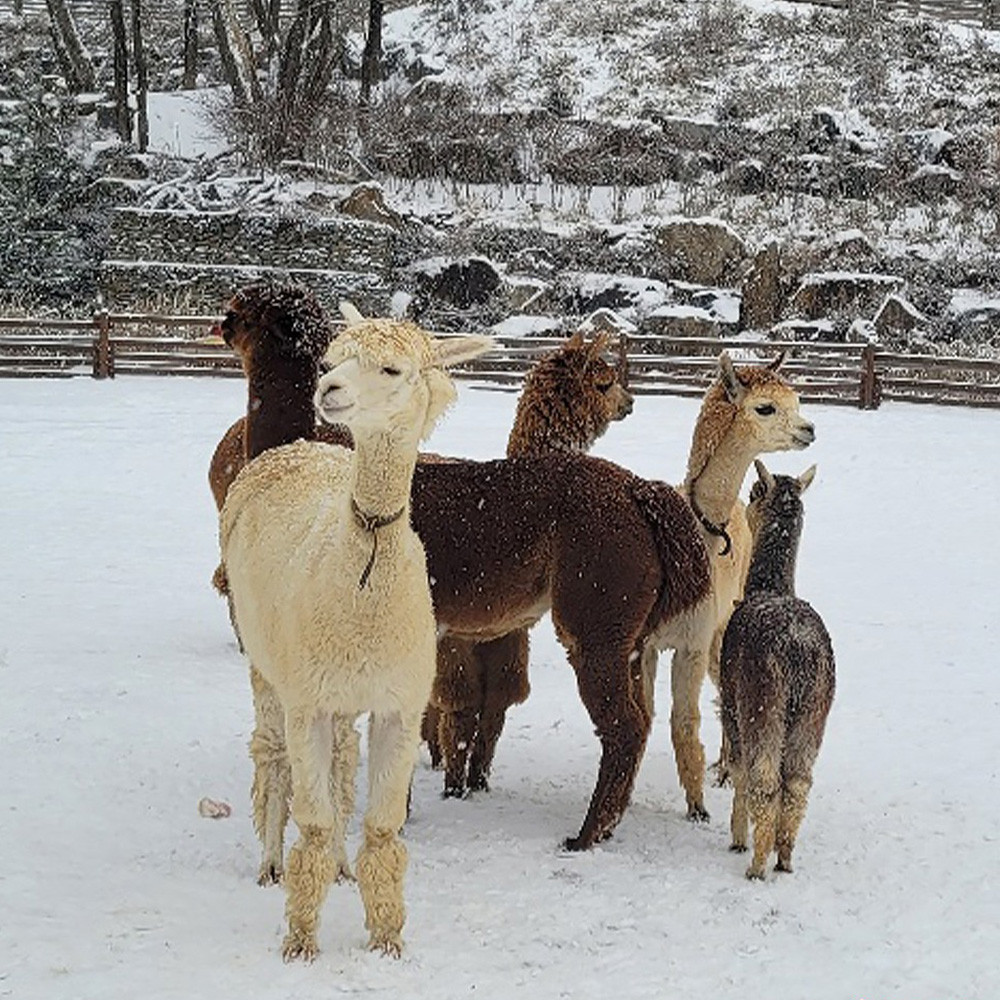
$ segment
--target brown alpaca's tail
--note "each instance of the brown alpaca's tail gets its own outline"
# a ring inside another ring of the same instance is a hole
[[[711,584],[709,558],[700,529],[689,505],[676,490],[664,483],[635,478],[632,485],[632,496],[651,529],[662,569],[663,582],[658,600],[651,616],[654,623],[665,621],[691,608],[708,595]]]

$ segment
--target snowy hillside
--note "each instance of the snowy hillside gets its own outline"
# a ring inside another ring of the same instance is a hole
[[[595,776],[597,745],[564,656],[545,621],[532,633],[532,697],[509,715],[489,793],[464,801],[440,799],[441,775],[420,764],[408,837],[406,955],[398,962],[367,954],[356,888],[334,887],[324,909],[320,958],[311,966],[281,964],[282,891],[257,888],[246,746],[252,719],[246,670],[209,580],[217,555],[214,512],[205,475],[215,440],[246,403],[241,381],[165,379],[6,381],[0,387],[0,473],[4,534],[0,554],[0,727],[4,734],[1,995],[23,1000],[188,1000],[368,996],[451,1000],[466,996],[646,1000],[677,996],[741,1000],[995,1000],[1000,933],[997,832],[1000,821],[997,545],[990,533],[999,485],[1000,413],[886,405],[876,413],[812,406],[818,441],[804,454],[773,456],[772,470],[797,473],[817,461],[818,479],[808,494],[798,589],[825,615],[838,657],[838,690],[792,874],[752,885],[742,877],[746,859],[727,852],[729,792],[709,789],[710,824],[688,824],[669,746],[667,674],[661,669],[657,718],[630,809],[611,841],[582,856],[560,853],[560,839],[578,828]],[[696,401],[641,398],[632,417],[614,426],[596,450],[646,475],[676,480],[683,472]],[[515,397],[467,389],[429,445],[439,452],[487,457],[502,453]],[[196,807],[202,795],[232,803],[230,819],[202,819]],[[706,690],[702,734],[711,755],[720,735]]]

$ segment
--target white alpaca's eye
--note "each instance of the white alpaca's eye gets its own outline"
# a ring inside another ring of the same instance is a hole
[[[773,404],[762,404],[754,408],[758,414],[762,416],[768,416],[773,415],[777,410]]]
[[[385,366],[381,369],[382,373],[388,376],[398,376],[402,374],[401,370],[395,367],[391,366]]]

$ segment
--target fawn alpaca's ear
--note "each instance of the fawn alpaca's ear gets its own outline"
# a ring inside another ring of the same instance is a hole
[[[778,371],[786,360],[787,355],[787,351],[781,351],[777,357],[767,366],[770,371]]]
[[[742,400],[746,392],[746,387],[739,378],[737,374],[731,358],[727,351],[721,351],[719,358],[719,368],[720,378],[729,401],[738,405]]]
[[[817,468],[815,463],[798,477],[800,493],[805,491],[813,481]]]
[[[594,338],[590,346],[589,355],[591,359],[599,359],[601,355],[606,348],[610,341],[610,334],[606,331],[600,331]]]
[[[774,488],[774,479],[772,475],[760,459],[755,459],[754,462],[759,481],[768,493]]]

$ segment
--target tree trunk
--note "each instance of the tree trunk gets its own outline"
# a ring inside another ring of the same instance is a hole
[[[109,16],[111,25],[113,42],[113,93],[115,105],[115,120],[117,133],[123,142],[128,142],[131,137],[131,123],[128,102],[128,48],[122,0],[109,0]]]
[[[45,0],[50,17],[55,45],[60,58],[69,68],[67,83],[73,93],[92,92],[97,89],[95,73],[90,55],[82,43],[74,20],[68,8],[66,0]]]
[[[132,0],[132,19],[133,53],[136,75],[137,123],[137,142],[139,151],[143,153],[147,151],[149,134],[148,121],[148,69],[144,49],[142,33],[142,11],[141,0]]]
[[[184,68],[182,85],[184,89],[195,89],[197,81],[198,57],[198,19],[197,0],[185,0],[183,15],[183,38]]]
[[[368,19],[368,29],[361,67],[361,79],[360,102],[363,107],[367,107],[370,103],[372,88],[377,85],[381,77],[382,35],[382,22],[384,10],[384,0],[369,0]]]
[[[263,94],[257,77],[254,57],[250,42],[238,21],[230,0],[211,0],[213,25],[223,70],[237,103],[245,106],[262,100]]]
[[[983,25],[986,30],[996,30],[1000,29],[1000,0],[983,0]]]

